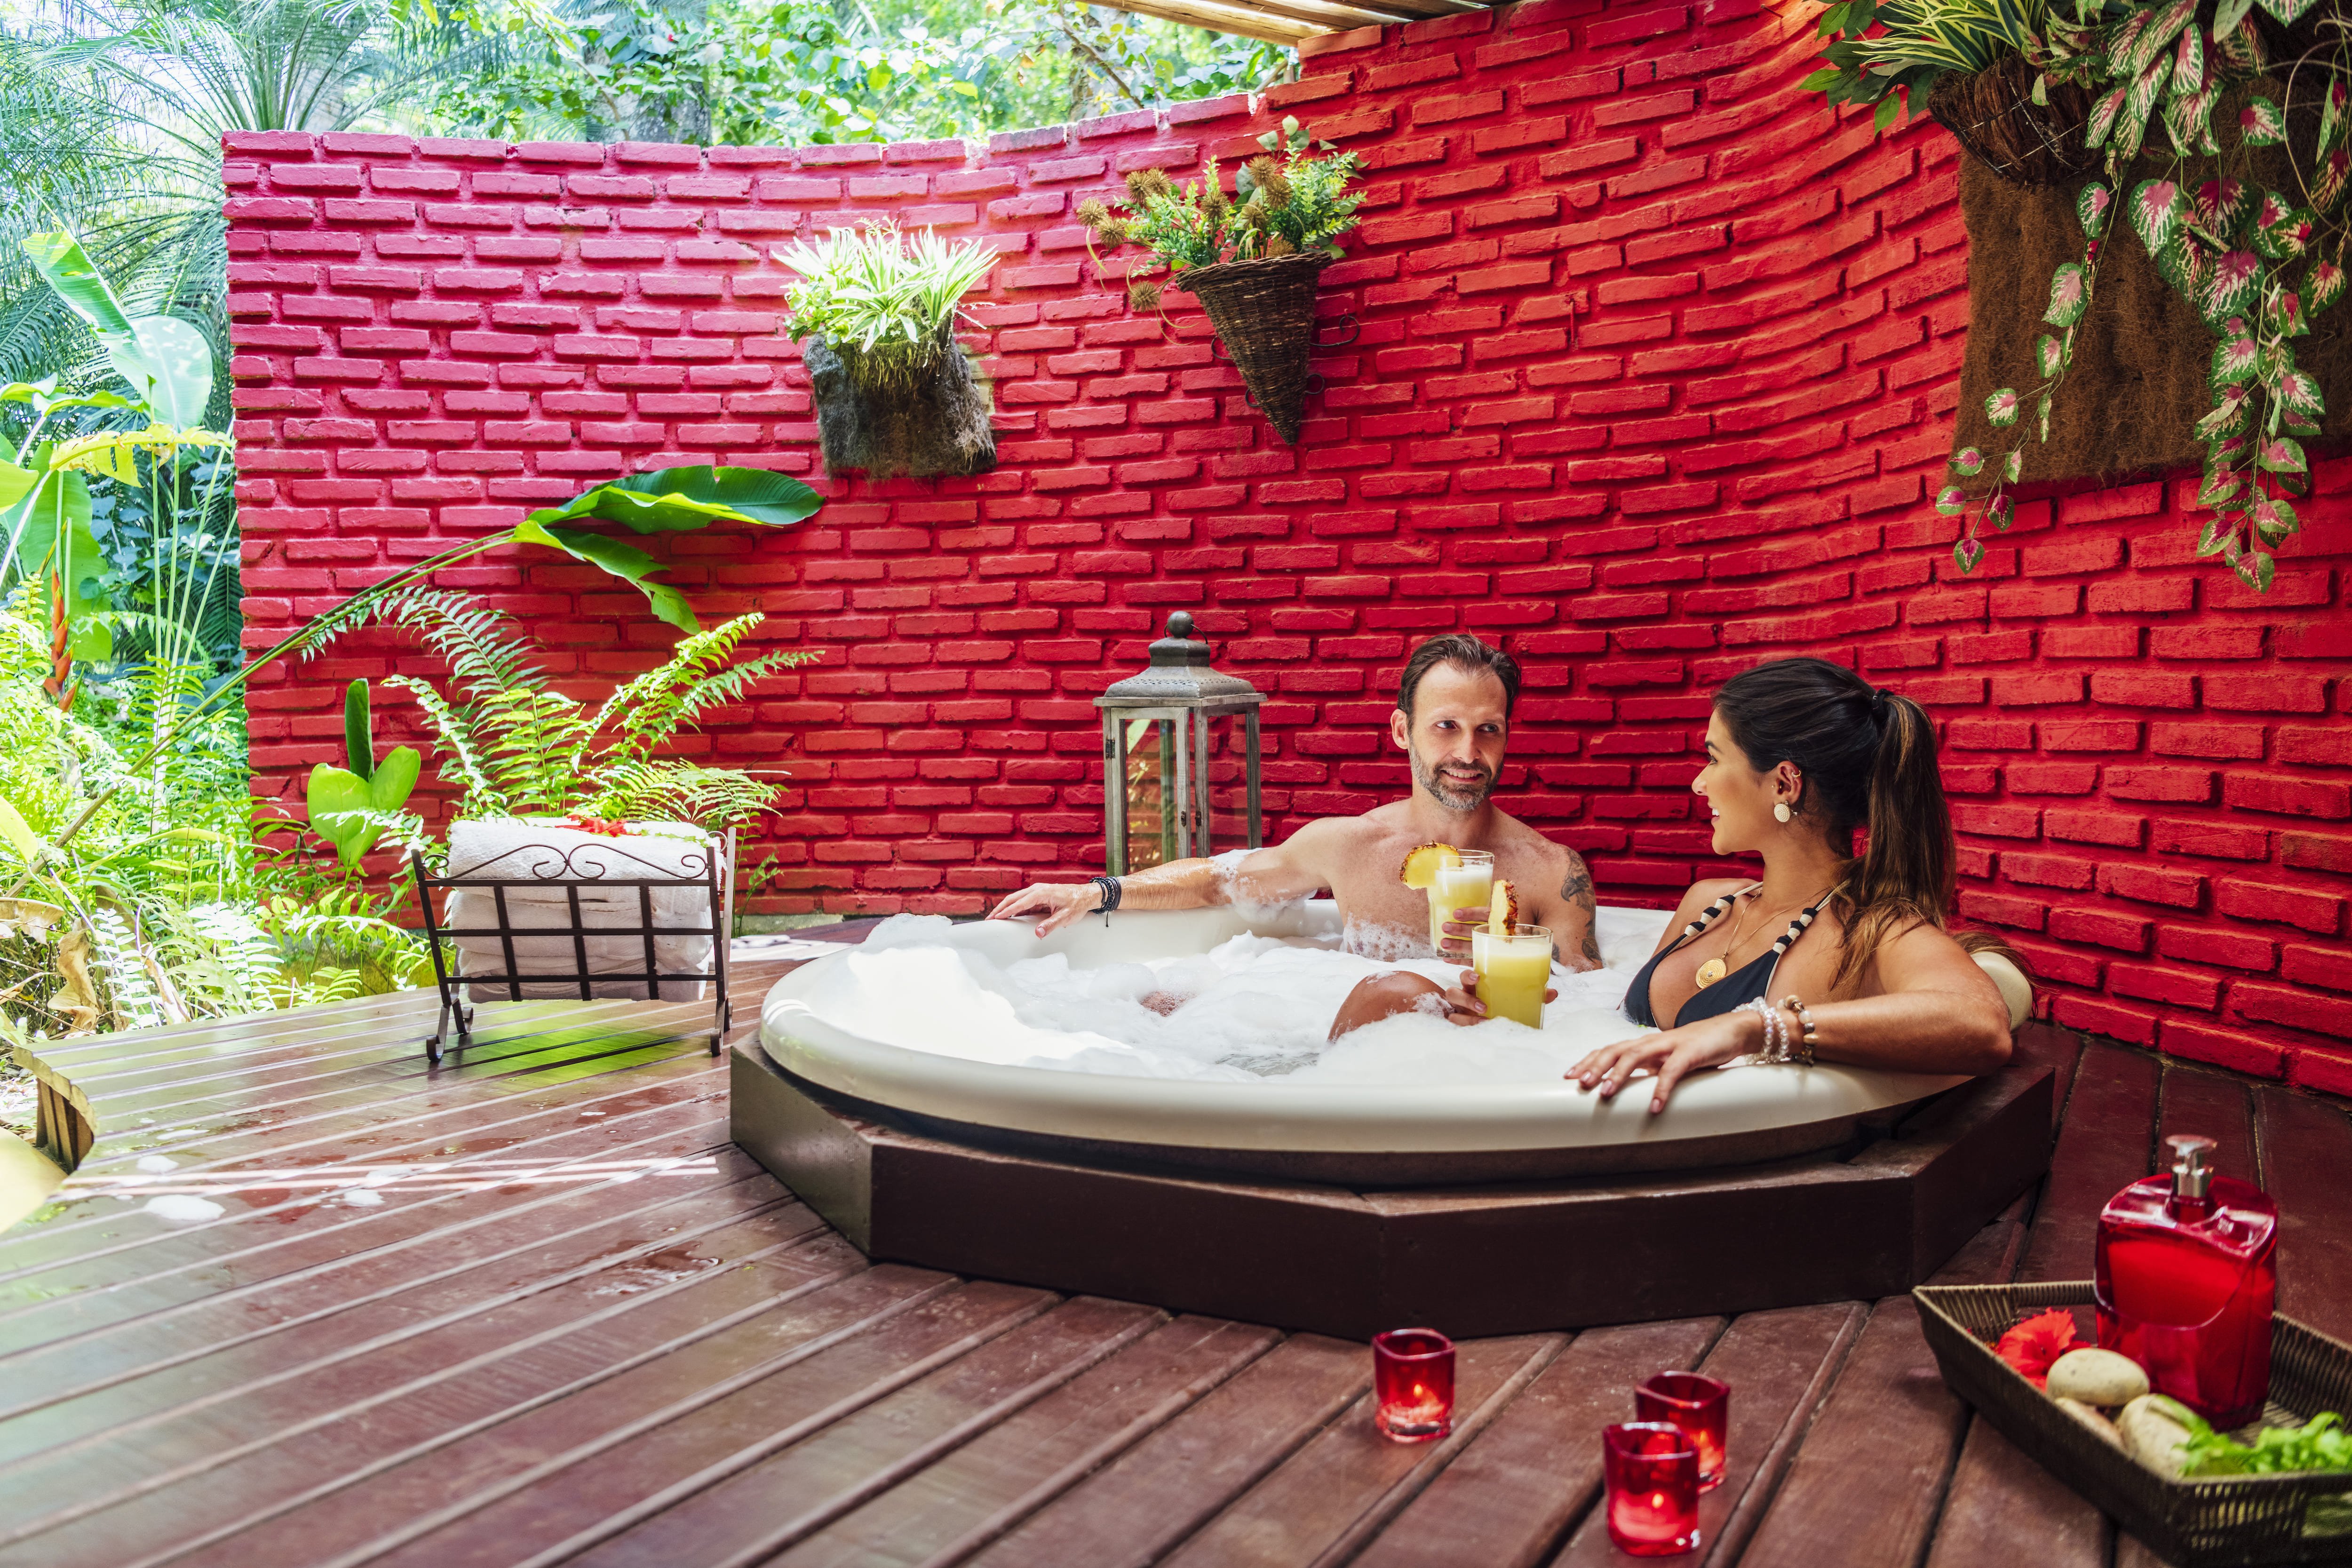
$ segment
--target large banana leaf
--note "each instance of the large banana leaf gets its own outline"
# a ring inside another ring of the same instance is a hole
[[[0,516],[0,580],[56,574],[63,586],[71,657],[84,660],[107,658],[111,653],[112,637],[102,613],[112,608],[97,584],[104,563],[90,526],[92,500],[83,474],[48,467],[47,444],[37,455],[37,469],[32,486]]]
[[[619,522],[640,533],[690,531],[721,520],[783,527],[803,520],[819,510],[823,500],[813,489],[785,474],[751,468],[682,467],[628,476],[593,489],[561,508],[534,511],[529,521],[541,525],[590,520]]]
[[[60,231],[30,235],[22,244],[30,261],[72,310],[92,328],[113,365],[158,418],[180,427],[201,425],[213,386],[211,346],[193,325],[169,315],[130,316],[74,236]]]
[[[23,241],[23,247],[35,267],[77,315],[101,335],[130,335],[131,320],[116,299],[101,273],[72,234],[58,231],[32,234]]]
[[[513,535],[518,541],[557,549],[627,581],[644,594],[656,617],[688,634],[700,630],[699,624],[683,593],[674,586],[646,581],[648,574],[667,570],[667,564],[643,551],[609,537],[582,530],[548,528],[540,523],[541,512],[517,525]]]
[[[100,334],[111,363],[143,400],[158,421],[184,428],[202,425],[213,386],[213,358],[209,343],[195,327],[175,317],[158,315],[132,318],[129,335]]]

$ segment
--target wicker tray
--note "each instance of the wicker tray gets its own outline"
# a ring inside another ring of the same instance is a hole
[[[2352,1477],[2340,1472],[2167,1481],[2084,1427],[1996,1357],[1990,1344],[2026,1312],[2093,1304],[2094,1283],[2084,1280],[2016,1286],[1916,1288],[1923,1328],[1946,1383],[2014,1444],[2177,1568],[2233,1568],[2252,1564],[2352,1563]],[[2268,1425],[2299,1424],[2322,1409],[2352,1413],[2352,1348],[2284,1316],[2274,1316]]]

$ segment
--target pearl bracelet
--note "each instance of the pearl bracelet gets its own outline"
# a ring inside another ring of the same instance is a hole
[[[1809,1011],[1798,997],[1790,994],[1776,1007],[1761,997],[1752,999],[1741,1005],[1741,1010],[1755,1012],[1763,1021],[1766,1034],[1762,1048],[1757,1055],[1759,1060],[1778,1065],[1814,1066],[1815,1024]],[[1782,1008],[1792,1012],[1799,1021],[1800,1031],[1793,1035],[1780,1015]]]

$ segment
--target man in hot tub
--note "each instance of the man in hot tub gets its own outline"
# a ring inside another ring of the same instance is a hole
[[[1424,640],[1405,665],[1391,721],[1391,739],[1409,758],[1413,786],[1409,796],[1355,817],[1322,819],[1299,827],[1286,842],[1242,855],[1179,860],[1128,877],[1032,885],[1002,900],[991,919],[1038,916],[1041,938],[1105,908],[1170,910],[1228,904],[1273,905],[1329,890],[1339,907],[1348,950],[1376,960],[1440,957],[1468,963],[1470,929],[1486,918],[1486,908],[1458,910],[1446,925],[1444,953],[1431,953],[1429,896],[1400,879],[1405,857],[1417,847],[1433,843],[1494,854],[1496,879],[1509,881],[1518,899],[1517,920],[1552,931],[1559,962],[1577,971],[1601,968],[1592,879],[1582,858],[1492,805],[1521,675],[1511,656],[1463,633]],[[1433,988],[1412,975],[1399,974],[1399,995],[1386,995],[1381,979],[1367,981],[1341,1011],[1334,1035],[1386,1014]],[[1444,1005],[1460,1022],[1473,1022],[1484,1008],[1462,991],[1448,991]]]

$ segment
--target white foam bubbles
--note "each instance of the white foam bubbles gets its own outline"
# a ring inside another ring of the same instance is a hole
[[[1339,1004],[1360,980],[1403,968],[1447,986],[1457,983],[1462,966],[1426,957],[1373,958],[1310,939],[1237,935],[1210,951],[1075,970],[1061,953],[997,964],[972,949],[948,945],[944,917],[895,917],[813,980],[803,1000],[815,1016],[868,1040],[998,1065],[1160,1078],[1244,1081],[1273,1077],[1360,1083],[1551,1082],[1593,1047],[1642,1032],[1618,1011],[1628,976],[1623,972],[1554,973],[1559,994],[1539,1031],[1501,1019],[1465,1027],[1423,1012],[1401,1016],[1326,1043]]]
[[[1255,925],[1268,925],[1305,905],[1305,897],[1276,897],[1269,900],[1255,878],[1244,874],[1241,869],[1244,860],[1261,851],[1242,847],[1212,857],[1212,865],[1219,887],[1230,905]]]

